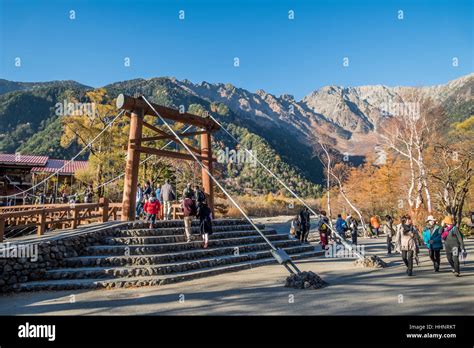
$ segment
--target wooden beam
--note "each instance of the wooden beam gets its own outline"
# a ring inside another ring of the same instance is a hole
[[[168,136],[169,134],[157,127],[144,121],[142,121],[142,125],[149,129],[154,131],[164,136],[164,135]],[[125,113],[126,116],[130,118],[131,118],[131,115],[129,113]]]
[[[197,148],[191,145],[186,143],[186,144],[190,150],[191,150],[196,154],[200,155],[201,153],[200,149]],[[170,140],[181,145],[181,143],[175,138]],[[137,144],[137,141],[133,140],[130,140],[132,144]],[[144,139],[140,139],[140,144],[143,140]]]
[[[175,139],[175,136],[171,134],[166,134],[168,135],[155,136],[142,138],[142,142],[147,141],[153,141],[169,139]],[[179,138],[192,136],[204,134],[208,131],[197,131],[193,132],[187,132],[178,134]]]
[[[144,153],[161,156],[174,158],[194,161],[194,159],[190,154],[178,152],[163,150],[146,147],[134,145],[131,145],[132,149],[133,149],[142,153]],[[200,155],[196,155],[196,156],[200,161],[207,160],[209,159]],[[217,161],[214,157],[211,161]]]
[[[150,103],[153,107],[163,118],[186,124],[194,125],[212,132],[220,129],[220,126],[210,118],[206,118],[187,113],[181,113],[177,110],[156,104]],[[145,115],[157,116],[151,107],[141,98],[135,98],[122,94],[117,97],[116,104],[117,108],[131,111],[135,109],[143,109]]]

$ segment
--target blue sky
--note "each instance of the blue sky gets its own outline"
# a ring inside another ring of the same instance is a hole
[[[227,82],[254,91],[260,88],[277,95],[288,93],[300,98],[314,90],[326,85],[352,86],[374,84],[422,86],[443,83],[474,71],[473,36],[473,2],[469,0],[377,0],[366,1],[268,0],[154,0],[94,0],[0,0],[0,78],[18,81],[42,81],[69,79],[97,87],[112,82],[142,77],[173,76],[195,82]],[[179,10],[185,10],[185,20],[178,19]],[[75,10],[76,20],[69,19],[69,10]],[[289,9],[295,12],[294,20],[287,19]],[[124,58],[129,56],[131,67],[124,67]],[[21,57],[21,67],[15,67],[15,57]],[[343,67],[343,57],[349,57],[349,67]],[[452,67],[453,56],[458,58],[459,67]],[[240,58],[240,67],[234,67],[234,57]],[[397,18],[399,9],[403,11],[403,21]]]

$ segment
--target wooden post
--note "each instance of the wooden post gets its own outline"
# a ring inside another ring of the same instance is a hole
[[[0,218],[0,243],[3,243],[5,228],[5,218]]]
[[[106,222],[108,221],[109,207],[109,202],[107,198],[105,197],[100,197],[99,200],[99,207],[100,207],[99,211],[101,212],[102,216],[102,222]]]
[[[46,214],[45,209],[42,209],[40,214],[39,217],[39,223],[37,231],[37,235],[40,236],[44,234],[46,229]]]
[[[136,193],[138,181],[138,177],[140,158],[140,152],[132,148],[132,145],[139,146],[141,145],[142,130],[143,122],[143,115],[144,113],[142,109],[132,110],[131,117],[129,139],[128,146],[127,159],[125,173],[121,221],[131,221],[135,220],[136,200]]]
[[[77,228],[78,224],[78,212],[77,208],[74,203],[74,205],[72,209],[72,219],[71,228],[73,229]]]
[[[203,164],[209,171],[212,175],[213,170],[212,159],[211,136],[210,132],[205,132],[207,133],[201,134],[201,156],[208,158],[202,161]],[[207,196],[207,201],[208,205],[211,211],[214,218],[214,205],[213,186],[212,179],[204,169],[202,169],[202,180],[204,191]]]

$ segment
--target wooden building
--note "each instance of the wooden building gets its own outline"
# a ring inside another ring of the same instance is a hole
[[[0,199],[3,205],[14,205],[23,204],[26,196],[30,204],[33,196],[39,192],[43,192],[47,194],[59,195],[58,188],[65,183],[71,186],[74,182],[74,175],[77,171],[86,167],[88,162],[86,161],[73,161],[69,164],[67,160],[50,159],[48,156],[42,156],[18,154],[0,154],[0,196],[6,196],[13,195],[33,187],[55,172],[56,174],[43,184],[28,191],[28,195],[20,195],[7,199]]]

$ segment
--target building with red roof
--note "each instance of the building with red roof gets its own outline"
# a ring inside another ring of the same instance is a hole
[[[12,195],[30,189],[27,196],[32,197],[38,191],[58,196],[58,187],[64,184],[71,185],[74,183],[74,176],[78,171],[87,168],[88,161],[73,161],[56,159],[52,159],[47,156],[26,155],[17,153],[19,154],[0,154],[0,195],[5,196]],[[18,204],[18,201],[23,201],[24,195],[19,195],[11,198],[14,202],[13,203]],[[55,175],[49,180],[37,187],[31,188],[52,174]]]

